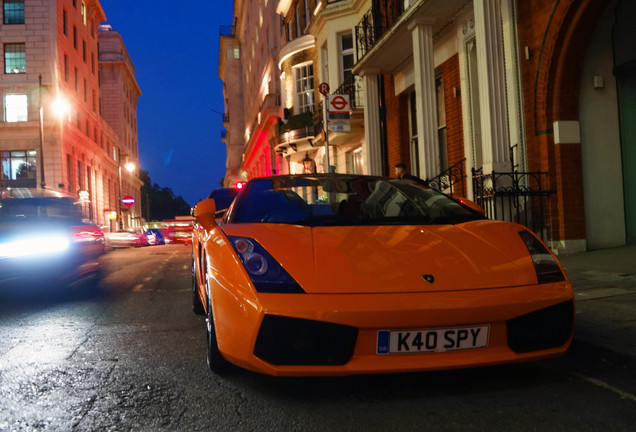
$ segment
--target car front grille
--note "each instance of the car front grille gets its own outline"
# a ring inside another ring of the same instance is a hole
[[[254,354],[261,359],[271,364],[278,365],[344,365],[351,359],[357,338],[358,329],[354,327],[332,323],[309,320],[273,315],[265,315],[259,333],[254,350]]]
[[[517,317],[507,321],[508,346],[517,353],[523,353],[559,347],[565,344],[569,339],[572,333],[573,325],[574,306],[572,301],[568,301],[539,310]]]

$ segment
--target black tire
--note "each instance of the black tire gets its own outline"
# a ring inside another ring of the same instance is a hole
[[[191,273],[192,275],[192,309],[195,314],[200,315],[205,315],[205,309],[202,303],[198,294],[197,280],[195,272],[194,256],[192,259]]]
[[[207,360],[208,368],[213,372],[220,375],[227,374],[233,371],[234,369],[233,365],[226,360],[222,355],[218,347],[216,333],[213,316],[210,295],[210,290],[206,272],[206,276],[204,277],[206,285],[206,300],[207,304],[206,327],[207,353]]]

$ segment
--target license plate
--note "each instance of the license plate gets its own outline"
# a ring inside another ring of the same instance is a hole
[[[379,330],[377,338],[377,354],[401,354],[431,352],[441,352],[488,347],[489,331],[489,325],[448,328],[393,330]]]

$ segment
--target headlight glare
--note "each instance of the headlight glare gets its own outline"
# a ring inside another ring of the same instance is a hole
[[[47,236],[21,238],[0,244],[0,258],[13,258],[60,253],[64,251],[70,247],[70,239],[64,235],[45,235]]]

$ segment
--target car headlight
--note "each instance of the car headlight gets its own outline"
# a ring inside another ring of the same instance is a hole
[[[519,232],[519,235],[526,246],[531,256],[537,276],[538,284],[557,282],[565,280],[565,276],[558,264],[552,255],[538,238],[532,233],[526,230]]]
[[[257,242],[253,239],[245,237],[228,236],[228,238],[255,286],[257,291],[263,293],[306,293],[303,289],[275,259]]]
[[[15,239],[0,244],[0,258],[14,258],[41,255],[60,253],[68,249],[71,243],[67,235],[57,234],[49,234],[45,235],[28,237]]]

